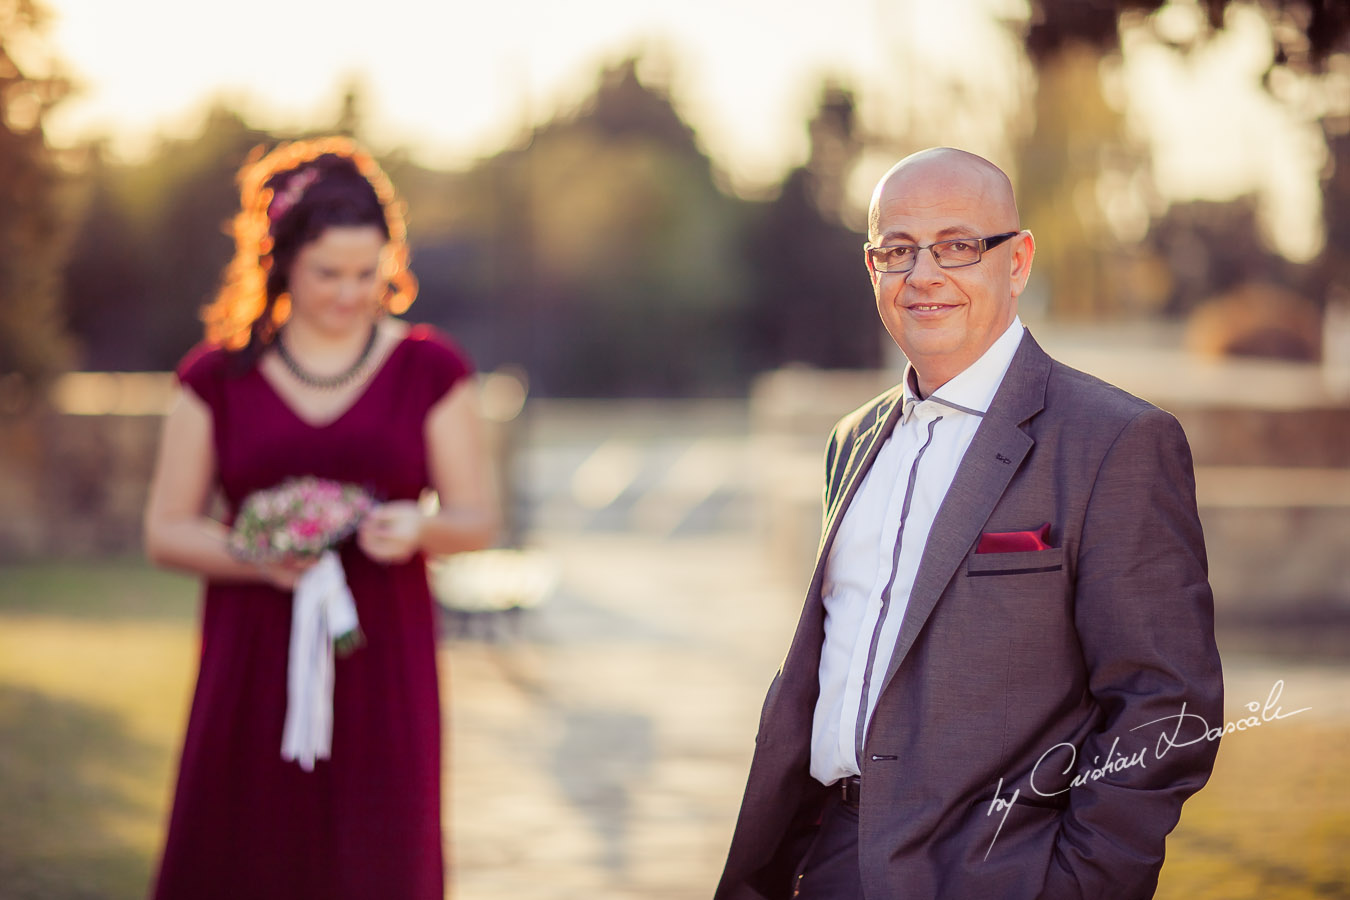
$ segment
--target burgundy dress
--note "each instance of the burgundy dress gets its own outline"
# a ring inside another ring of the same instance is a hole
[[[309,773],[281,757],[292,595],[262,583],[207,582],[203,607],[200,664],[164,852],[153,896],[161,900],[225,898],[419,898],[441,900],[443,893],[440,726],[433,609],[422,555],[402,565],[377,565],[348,540],[339,554],[368,644],[336,664],[332,753]],[[467,359],[446,336],[426,326],[415,326],[385,360],[350,408],[333,422],[315,427],[297,417],[254,366],[240,371],[225,351],[202,346],[190,353],[179,367],[178,377],[210,406],[219,477],[231,518],[245,496],[294,476],[311,475],[364,485],[381,500],[416,499],[429,480],[423,425],[429,409],[472,369]]]

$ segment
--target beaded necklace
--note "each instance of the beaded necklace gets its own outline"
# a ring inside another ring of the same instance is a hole
[[[303,369],[286,348],[284,337],[284,329],[278,333],[274,344],[280,359],[295,378],[307,386],[323,390],[332,390],[345,386],[355,379],[367,363],[376,343],[378,329],[376,324],[372,323],[368,338],[359,356],[349,368],[334,375],[324,376],[315,375]]]

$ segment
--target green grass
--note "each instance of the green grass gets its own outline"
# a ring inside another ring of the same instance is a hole
[[[65,900],[71,898],[143,898],[158,848],[195,663],[197,590],[196,580],[155,571],[138,561],[0,566],[0,798],[0,893],[8,900]]]
[[[195,622],[200,591],[198,580],[190,576],[156,570],[137,557],[94,562],[72,561],[45,563],[0,564],[0,615],[8,616],[32,613],[90,621],[105,620],[145,620]]]

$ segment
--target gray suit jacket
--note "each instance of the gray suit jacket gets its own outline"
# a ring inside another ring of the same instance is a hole
[[[1053,361],[1027,333],[970,445],[933,525],[863,749],[859,853],[866,900],[1005,900],[1151,897],[1183,801],[1207,782],[1218,742],[1194,738],[1222,722],[1222,681],[1190,451],[1174,417],[1110,385]],[[825,791],[807,772],[825,614],[821,594],[825,562],[845,509],[898,417],[902,389],[896,387],[847,416],[836,426],[827,449],[824,526],[814,574],[790,649],[766,696],[746,789],[717,899],[788,898],[791,871]],[[976,554],[982,533],[1035,530],[1049,521],[1051,550]]]

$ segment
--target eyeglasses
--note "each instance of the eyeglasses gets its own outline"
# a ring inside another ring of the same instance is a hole
[[[875,270],[882,273],[903,273],[911,271],[915,267],[919,252],[927,248],[940,268],[956,268],[974,265],[981,260],[983,252],[996,247],[1014,237],[1021,232],[1007,232],[983,238],[959,238],[935,242],[928,245],[902,244],[875,246],[869,242],[865,244],[865,250]]]

